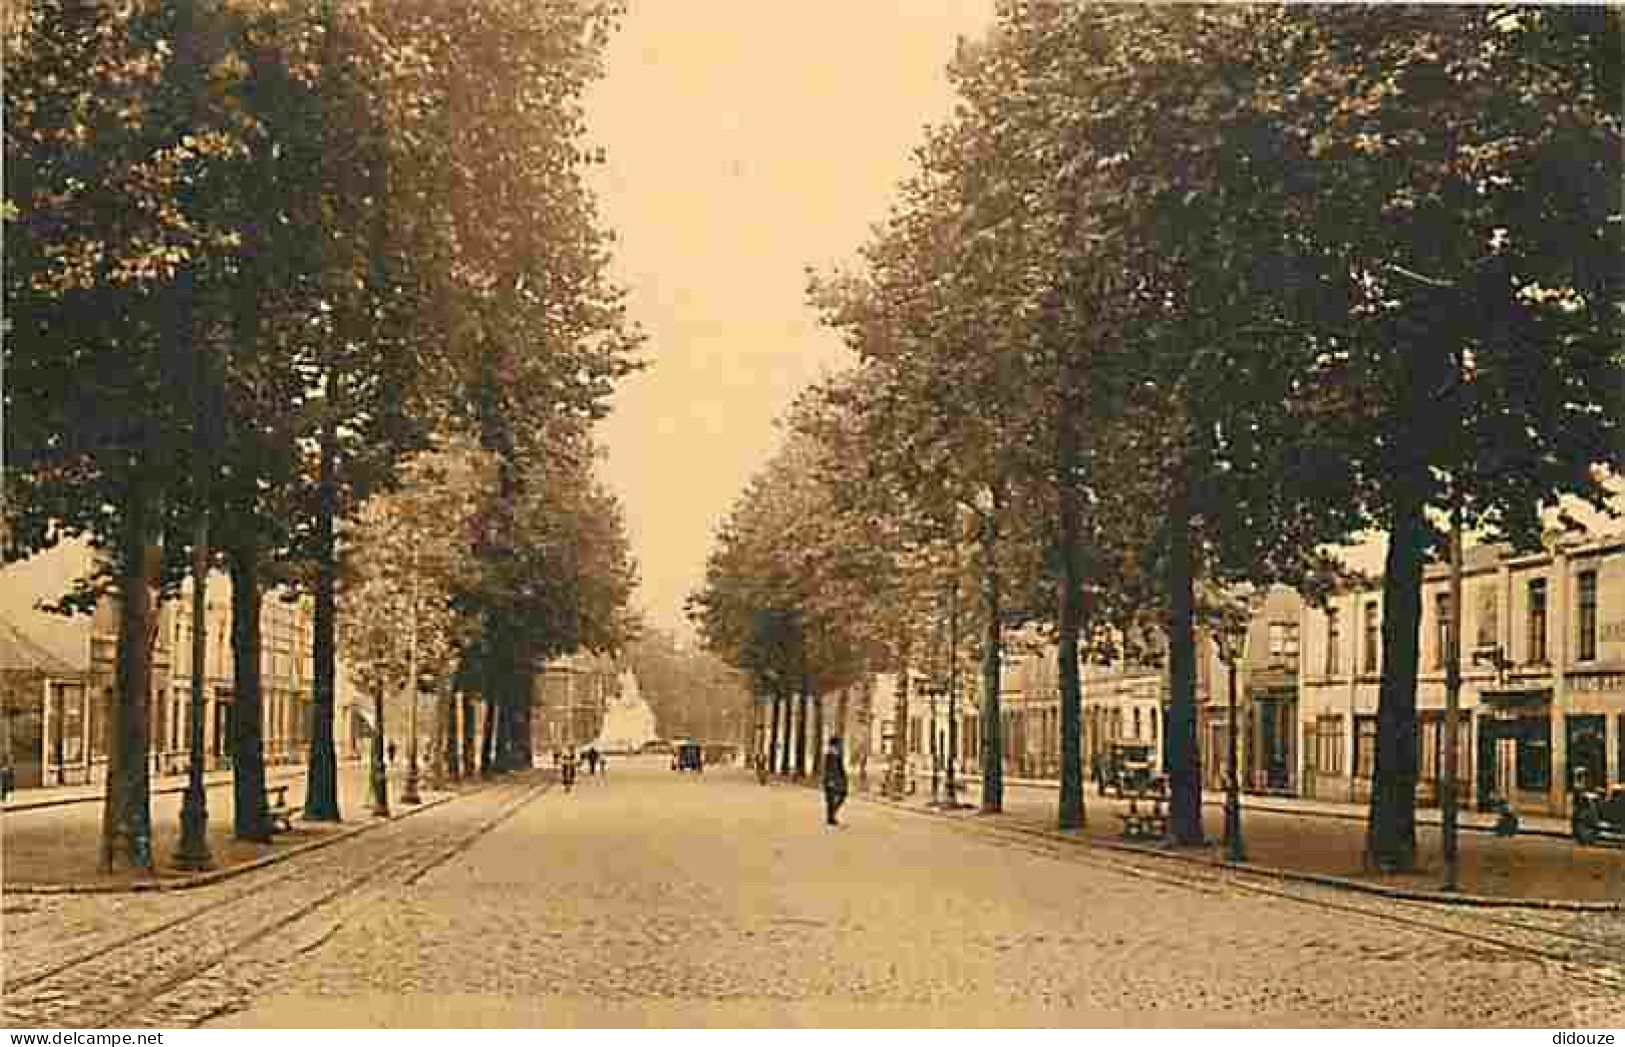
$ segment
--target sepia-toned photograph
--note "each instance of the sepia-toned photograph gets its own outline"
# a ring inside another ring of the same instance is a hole
[[[1529,1043],[1621,1043],[1625,1032],[1625,8],[1622,4],[1144,3],[1049,0],[0,0],[4,132],[0,414],[0,1022],[13,1043],[161,1045],[169,1030],[709,1029],[1103,1029],[1171,1044],[1180,1030],[1531,1030]]]

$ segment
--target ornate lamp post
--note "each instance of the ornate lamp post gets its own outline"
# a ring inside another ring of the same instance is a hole
[[[1246,860],[1243,837],[1239,780],[1239,737],[1237,681],[1238,664],[1245,656],[1254,600],[1250,595],[1242,606],[1240,616],[1227,616],[1216,633],[1220,657],[1226,664],[1228,673],[1227,724],[1228,733],[1226,787],[1224,817],[1225,857],[1228,862],[1240,863]]]
[[[203,778],[206,651],[206,578],[208,567],[206,514],[201,512],[193,545],[193,564],[191,679],[188,724],[189,769],[180,817],[181,834],[173,860],[176,867],[187,870],[200,871],[214,867],[207,839],[207,801]]]

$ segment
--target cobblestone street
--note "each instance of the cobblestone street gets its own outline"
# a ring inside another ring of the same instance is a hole
[[[826,829],[817,793],[794,787],[763,788],[737,770],[676,776],[659,760],[617,762],[608,779],[588,780],[571,793],[507,782],[286,864],[200,890],[150,895],[7,898],[5,923],[6,1022],[23,1025],[815,1025],[1164,1024],[1597,1026],[1625,1023],[1621,917],[1452,910],[1259,881],[1010,834],[974,820],[951,822],[860,801],[849,805],[842,830]]]

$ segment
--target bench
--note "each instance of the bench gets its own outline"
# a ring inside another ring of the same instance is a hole
[[[291,818],[293,813],[287,801],[288,784],[279,784],[266,786],[266,814],[276,832],[292,832]]]
[[[1141,840],[1160,839],[1167,834],[1167,817],[1163,797],[1158,793],[1129,793],[1129,811],[1117,813],[1123,823],[1122,836],[1128,840]],[[1142,811],[1139,806],[1140,800],[1149,800],[1151,806],[1148,811]]]

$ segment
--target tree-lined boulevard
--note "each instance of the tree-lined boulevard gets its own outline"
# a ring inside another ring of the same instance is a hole
[[[7,781],[22,744],[38,778],[3,810],[6,859],[4,1007],[7,1026],[386,1025],[1603,1025],[1625,1023],[1625,930],[1617,855],[1563,839],[1572,804],[1625,776],[1625,711],[1612,685],[1625,545],[1586,547],[1588,584],[1553,583],[1555,655],[1548,665],[1545,577],[1522,670],[1563,674],[1568,642],[1590,640],[1586,697],[1604,781],[1567,781],[1548,717],[1545,774],[1505,773],[1560,807],[1506,840],[1461,795],[1493,754],[1461,735],[1466,543],[1557,560],[1582,511],[1617,515],[1625,446],[1625,16],[1619,6],[994,3],[984,30],[944,54],[953,106],[925,129],[884,216],[843,262],[795,270],[800,308],[842,358],[791,398],[699,563],[680,623],[640,605],[638,556],[665,518],[606,482],[605,419],[664,350],[640,325],[638,292],[685,303],[687,274],[628,265],[595,182],[606,162],[588,105],[630,11],[618,0],[132,0],[5,0],[4,445],[0,531],[6,565],[88,548],[89,573],[39,602],[86,625],[81,670],[0,614]],[[1256,612],[1276,592],[1298,601],[1275,667],[1306,676],[1297,625],[1358,590],[1373,731],[1358,739],[1353,676],[1334,755],[1348,795],[1242,797],[1235,681]],[[1129,663],[1155,670],[1144,792],[1086,788],[1090,670]],[[1018,777],[1005,702],[1027,687],[1056,706],[1042,782]],[[577,764],[611,709],[659,739],[624,738],[601,776]],[[817,787],[830,751],[842,752],[855,800],[826,827]],[[84,786],[66,783],[62,685],[78,688]],[[1424,631],[1448,699],[1426,741],[1418,698]],[[1479,639],[1525,614],[1504,566]],[[299,637],[269,636],[268,598],[310,609]],[[162,777],[161,735],[185,725],[185,778]],[[774,351],[728,343],[728,316],[693,316],[714,351]],[[681,101],[649,94],[647,121],[682,128]],[[1214,766],[1228,791],[1222,854],[1213,844]],[[1351,548],[1382,544],[1380,580],[1348,565]],[[1037,651],[1052,674],[1012,682],[1011,660]],[[644,442],[681,445],[683,433],[655,411]],[[1424,576],[1449,564],[1449,588],[1424,612]],[[1209,717],[1227,669],[1226,754]],[[714,381],[713,427],[729,423],[727,373]],[[340,717],[341,680],[364,697]],[[1261,835],[1248,866],[1243,814]]]

